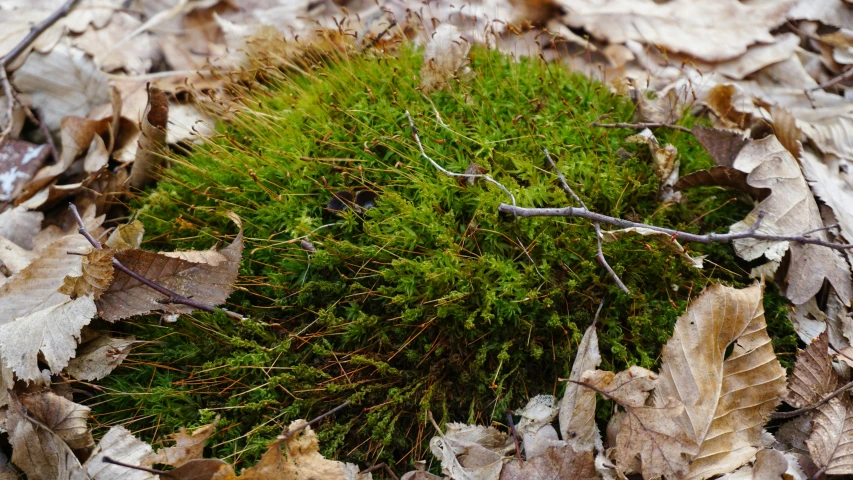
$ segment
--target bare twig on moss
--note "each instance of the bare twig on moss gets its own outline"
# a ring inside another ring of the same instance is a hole
[[[834,398],[853,388],[853,382],[848,382],[848,383],[829,394],[821,400],[811,405],[795,410],[788,412],[778,412],[771,414],[770,419],[786,419],[795,417],[805,413],[807,413],[822,406]]]
[[[132,469],[146,472],[166,477],[167,478],[176,478],[175,476],[166,471],[143,467],[122,462],[111,458],[112,457],[105,456],[102,460],[103,462],[120,466]]]
[[[286,441],[293,437],[295,434],[309,426],[310,426],[319,422],[325,418],[337,412],[350,405],[351,401],[346,401],[338,406],[322,414],[307,422],[292,430],[288,430],[287,432],[282,435],[281,439]]]
[[[596,121],[590,124],[595,127],[608,128],[627,128],[634,129],[657,128],[661,127],[668,128],[693,134],[691,130],[683,126],[664,123],[619,123],[603,124]]]
[[[603,253],[601,235],[600,222],[593,222],[595,230],[597,243],[597,253],[596,257],[612,277],[617,285],[627,294],[630,294],[630,291],[615,272],[606,260]],[[558,176],[561,186],[565,192],[575,199],[584,210],[588,209],[583,201],[573,190],[568,184],[562,173],[557,167],[556,163],[552,159],[547,149],[543,147],[543,152],[552,168]]]
[[[760,212],[754,225],[745,231],[736,233],[719,233],[697,234],[626,220],[605,215],[582,208],[573,207],[555,208],[526,208],[505,204],[499,205],[499,211],[521,217],[536,217],[540,216],[559,217],[577,217],[622,228],[643,228],[671,235],[673,239],[706,244],[717,243],[726,243],[736,240],[748,238],[763,241],[785,241],[806,244],[817,245],[841,251],[853,248],[853,244],[829,242],[821,239],[807,236],[812,231],[799,234],[787,235],[781,235],[762,233],[757,231],[765,213]]]
[[[148,279],[133,271],[124,265],[118,259],[112,258],[112,264],[115,269],[119,270],[143,284],[167,297],[163,302],[164,303],[185,305],[200,310],[213,313],[219,310],[223,312],[230,318],[240,320],[245,319],[242,315],[201,302],[196,301],[178,294]],[[70,204],[69,208],[74,216],[79,228],[77,232],[84,236],[95,249],[100,250],[103,248],[102,244],[96,239],[91,234],[86,228],[78,210],[74,204]]]

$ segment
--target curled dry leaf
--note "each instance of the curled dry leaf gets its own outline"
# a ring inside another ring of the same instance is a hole
[[[153,457],[153,463],[157,463],[179,467],[190,461],[202,458],[203,451],[206,441],[215,431],[219,418],[217,417],[213,423],[201,426],[195,429],[192,434],[188,434],[185,427],[181,427],[178,433],[171,435],[171,438],[175,441],[175,445],[157,450],[156,454]]]
[[[733,167],[735,160],[740,152],[751,140],[745,137],[741,131],[709,128],[701,125],[697,125],[691,130],[694,136],[697,140],[705,149],[718,166],[729,167]]]
[[[95,445],[91,432],[88,426],[89,408],[66,399],[50,391],[40,392],[21,396],[20,401],[30,415],[36,418],[61,439],[75,452],[85,450],[85,458]]]
[[[827,331],[824,331],[811,343],[805,349],[798,352],[797,359],[793,372],[788,382],[788,394],[784,401],[796,408],[802,408],[822,400],[825,396],[837,389],[839,385],[838,376],[832,366],[832,362],[828,349],[829,344]]]
[[[140,247],[144,233],[144,225],[138,220],[133,220],[132,222],[118,226],[110,235],[104,245],[116,251],[123,251]]]
[[[144,277],[176,293],[210,305],[223,304],[233,289],[232,285],[237,276],[243,247],[242,231],[229,246],[219,251],[218,254],[224,256],[226,261],[215,264],[197,263],[152,252],[136,249],[132,249],[117,253],[115,257],[131,270]],[[168,298],[122,272],[116,272],[114,281],[109,288],[98,300],[98,309],[102,318],[111,322],[132,316],[158,311],[169,313],[189,313],[193,309],[188,306],[164,303]]]
[[[140,124],[139,148],[136,158],[132,164],[130,180],[132,186],[139,188],[151,183],[156,177],[157,170],[162,164],[162,150],[166,144],[169,110],[169,104],[167,94],[158,88],[149,85],[148,90],[148,102]]]
[[[66,371],[70,376],[79,380],[90,381],[98,380],[105,377],[123,362],[130,352],[131,347],[137,342],[134,337],[122,338],[111,337],[106,335],[99,335],[95,339],[83,344],[78,348],[77,355],[69,361]]]
[[[677,201],[681,199],[681,194],[677,192],[673,191],[673,186],[678,179],[680,162],[677,157],[677,150],[672,144],[666,144],[662,147],[649,129],[645,129],[638,134],[628,137],[625,142],[634,143],[639,143],[647,145],[652,156],[653,166],[660,181],[659,197],[663,202]]]
[[[595,325],[591,325],[586,331],[578,347],[565,392],[560,404],[559,421],[561,438],[575,451],[579,452],[597,450],[602,448],[600,434],[595,422],[596,392],[575,383],[581,380],[583,373],[589,370],[594,370],[601,364],[601,356],[599,352],[598,340]]]
[[[747,194],[752,198],[759,201],[763,200],[770,194],[770,190],[766,188],[758,188],[750,186],[747,182],[747,174],[736,169],[724,166],[715,166],[710,169],[697,171],[679,178],[673,187],[675,190],[680,191],[689,188],[708,186],[718,186],[736,189]]]
[[[63,285],[57,290],[73,298],[90,295],[96,300],[110,285],[113,278],[114,270],[112,263],[114,253],[111,249],[105,248],[100,250],[92,249],[81,259],[80,272],[74,272],[65,277]]]

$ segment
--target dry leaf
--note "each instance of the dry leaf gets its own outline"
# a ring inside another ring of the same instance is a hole
[[[425,92],[437,90],[450,85],[450,80],[457,75],[465,77],[470,72],[468,56],[471,46],[468,40],[460,33],[459,29],[448,23],[442,23],[435,31],[425,49],[423,63],[421,70],[421,81]]]
[[[837,27],[848,28],[853,24],[853,12],[848,4],[841,0],[798,0],[788,13],[788,18],[794,20],[812,20],[819,21],[825,24]]]
[[[705,255],[691,256],[677,240],[672,235],[647,228],[641,227],[630,227],[628,228],[602,232],[602,240],[605,242],[611,242],[617,239],[634,236],[649,237],[658,241],[677,254],[687,264],[698,269],[702,269]]]
[[[79,380],[90,381],[98,380],[106,376],[126,359],[132,346],[138,343],[134,337],[122,338],[111,337],[106,335],[99,335],[95,339],[80,345],[76,357],[69,361],[66,371],[69,375]]]
[[[589,480],[598,478],[596,473],[592,451],[576,452],[569,444],[561,447],[549,447],[545,454],[532,459],[528,458],[521,466],[515,461],[511,461],[504,465],[500,475],[500,480],[539,480],[568,479]]]
[[[43,212],[30,211],[22,207],[15,207],[6,210],[0,213],[0,236],[4,237],[22,248],[29,249],[33,249],[33,239],[39,233],[44,216]]]
[[[785,22],[785,14],[792,2],[788,1],[746,4],[733,0],[720,0],[713,2],[705,2],[701,0],[678,0],[662,3],[651,0],[557,0],[567,13],[564,21],[571,27],[584,28],[594,36],[606,40],[610,43],[623,43],[630,40],[664,47],[669,51],[686,53],[707,61],[717,61],[726,60],[743,54],[751,44],[758,42],[772,42],[773,38],[769,31]]]
[[[157,450],[153,458],[153,463],[157,463],[179,467],[189,461],[202,458],[203,451],[206,441],[215,431],[219,418],[218,416],[213,423],[201,426],[195,429],[192,434],[188,434],[185,427],[181,427],[179,432],[171,435],[171,439],[175,441],[175,445]]]
[[[748,184],[754,187],[771,189],[772,193],[753,210],[752,215],[762,212],[766,214],[763,222],[775,227],[783,234],[799,234],[824,226],[816,203],[795,159],[779,142],[774,135],[751,142],[743,148],[734,163],[733,167],[748,174]],[[790,247],[791,261],[787,276],[787,297],[796,304],[802,304],[815,295],[822,286],[825,279],[829,281],[845,304],[849,305],[853,292],[850,270],[846,262],[838,252],[821,246],[792,243]],[[749,223],[740,222],[732,227],[732,231],[749,228]],[[777,246],[782,242],[763,242],[768,250]],[[742,240],[734,240],[736,251],[746,243]],[[826,240],[826,233],[822,231],[812,235]]]
[[[853,475],[853,408],[848,397],[843,396],[834,398],[816,410],[813,419],[813,431],[807,442],[808,448],[813,460],[817,466],[826,468],[825,473],[829,475]]]
[[[0,325],[0,352],[6,365],[13,370],[20,380],[30,381],[43,379],[38,363],[39,352],[53,373],[58,373],[68,365],[68,360],[74,356],[82,327],[88,325],[96,313],[95,302],[91,296],[83,296],[74,300],[68,299],[63,303],[38,310],[26,316],[18,317],[13,321]]]
[[[45,145],[36,145],[28,142],[17,140],[5,140],[0,143],[0,202],[14,201],[22,190],[25,184],[29,181],[50,155],[50,149]],[[0,117],[0,125],[6,124]],[[5,98],[0,100],[0,104],[5,103]]]
[[[730,474],[723,476],[718,480],[786,480],[783,476],[788,470],[788,462],[783,453],[779,451],[771,449],[762,449],[756,455],[754,465],[750,466],[745,466],[738,470]]]
[[[137,75],[145,73],[151,69],[152,61],[159,53],[153,37],[147,33],[141,34],[132,42],[121,48],[108,51],[110,46],[118,42],[129,32],[134,30],[140,26],[141,22],[129,13],[117,11],[112,16],[108,25],[104,28],[88,28],[83,34],[72,39],[72,44],[91,55],[101,70],[108,72],[120,70],[132,75]]]
[[[19,92],[31,95],[33,105],[41,111],[43,120],[51,131],[60,131],[60,120],[66,116],[84,117],[92,107],[109,101],[109,91],[106,84],[106,79],[94,63],[82,50],[60,43],[47,54],[34,53],[29,56],[23,66],[13,73],[11,80]]]
[[[645,129],[639,133],[626,138],[626,142],[631,143],[639,143],[647,145],[652,156],[653,166],[660,181],[659,198],[665,202],[676,202],[680,200],[681,194],[677,192],[673,191],[673,186],[678,179],[680,162],[677,157],[677,150],[672,144],[665,144],[662,148],[650,129]]]
[[[74,451],[85,450],[88,458],[88,454],[95,445],[88,424],[90,408],[77,404],[50,391],[44,391],[19,397],[22,404],[26,408],[28,413],[36,418],[61,439]]]
[[[839,386],[838,376],[832,366],[832,362],[828,349],[829,345],[827,332],[825,331],[804,349],[798,352],[796,364],[788,383],[788,394],[784,401],[796,408],[803,408],[821,400]]]
[[[793,33],[784,33],[774,38],[773,42],[752,45],[744,54],[725,62],[712,66],[713,70],[735,80],[739,80],[768,66],[785,60],[793,56],[801,41],[800,37]]]
[[[132,164],[130,182],[133,187],[140,188],[152,182],[156,178],[157,170],[163,165],[162,150],[166,144],[166,139],[169,114],[169,105],[167,96],[163,91],[153,86],[149,86],[148,93],[148,102],[140,126],[139,148],[136,158]]]
[[[115,252],[107,248],[98,250],[90,249],[89,253],[82,257],[79,272],[75,271],[66,276],[62,286],[57,290],[73,298],[90,295],[96,300],[100,297],[103,292],[108,289],[113,279],[114,269],[112,263]]]
[[[116,254],[116,258],[132,271],[154,282],[179,294],[210,305],[218,305],[224,303],[233,288],[232,285],[236,279],[243,248],[242,231],[229,246],[219,251],[228,260],[215,266],[202,263],[194,263],[152,252],[135,249],[127,250]],[[158,311],[170,313],[190,313],[193,309],[187,306],[163,303],[166,297],[122,272],[116,272],[112,286],[98,299],[98,309],[102,318],[111,322],[132,316]]]
[[[776,432],[776,437],[777,441],[785,451],[791,451],[802,454],[808,454],[808,448],[806,443],[812,431],[812,415],[807,413],[799,416],[781,425]]]
[[[686,434],[699,448],[691,462],[688,478],[705,478],[734,470],[748,461],[761,446],[763,426],[785,393],[785,370],[776,359],[766,328],[762,299],[763,286],[756,284],[743,290],[715,285],[704,290],[677,321],[673,335],[663,349],[661,371],[655,390],[656,406],[663,408],[672,398],[683,402],[684,412],[676,418]],[[725,353],[731,344],[734,350],[726,357]]]
[[[110,235],[104,245],[116,251],[123,251],[140,247],[144,233],[144,225],[138,220],[133,220],[132,222],[118,226]]]
[[[598,340],[595,325],[589,325],[577,349],[575,358],[563,398],[560,404],[559,420],[561,437],[576,452],[592,451],[592,449],[601,450],[601,437],[595,422],[596,392],[573,383],[581,380],[584,372],[597,369],[601,362],[601,356],[599,352]]]
[[[104,436],[87,461],[84,465],[86,472],[92,480],[112,480],[120,478],[124,480],[155,480],[157,476],[150,473],[104,462],[102,458],[107,457],[127,464],[139,466],[151,466],[152,448],[146,443],[137,439],[125,427],[117,426],[111,428]]]
[[[747,174],[736,169],[724,166],[715,166],[710,169],[697,171],[679,178],[673,187],[675,190],[680,191],[689,188],[708,186],[719,186],[736,189],[749,195],[752,199],[760,201],[766,198],[771,193],[770,189],[764,188],[757,188],[750,186],[747,182]]]
[[[694,136],[714,160],[718,166],[729,167],[733,167],[734,162],[740,152],[751,140],[745,138],[742,132],[734,130],[716,129],[698,125],[691,130]]]

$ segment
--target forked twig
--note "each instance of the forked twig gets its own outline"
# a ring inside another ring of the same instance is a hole
[[[230,318],[240,320],[245,319],[242,315],[201,302],[196,301],[176,293],[152,281],[133,271],[121,263],[115,256],[112,260],[112,264],[114,268],[124,273],[143,284],[167,297],[162,303],[178,304],[185,305],[200,310],[213,313],[219,310],[223,312]],[[72,203],[69,207],[78,225],[78,233],[84,236],[95,249],[99,250],[103,249],[102,244],[87,230],[76,206]]]
[[[616,283],[626,294],[630,294],[630,290],[624,284],[606,260],[603,253],[601,236],[600,222],[593,223],[595,229],[597,244],[597,253],[596,257],[609,273]],[[583,201],[573,190],[568,184],[562,173],[557,167],[556,163],[552,159],[547,149],[543,147],[543,153],[558,177],[561,185],[564,191],[575,199],[583,209],[588,209]]]

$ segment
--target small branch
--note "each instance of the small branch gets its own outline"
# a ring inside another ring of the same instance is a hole
[[[597,322],[599,318],[601,312],[605,303],[606,297],[602,297],[602,299],[595,313],[592,324],[594,326]]]
[[[600,224],[599,222],[593,222],[596,234],[597,246],[597,252],[596,257],[603,267],[604,266],[615,282],[626,294],[630,294],[630,290],[624,284],[619,277],[606,260],[603,253]],[[552,159],[547,149],[545,147],[543,151],[552,168],[558,176],[561,186],[565,192],[574,198],[584,210],[588,210],[582,199],[576,194],[566,181],[562,173],[557,167],[556,163]]]
[[[807,88],[807,92],[811,92],[822,89],[832,86],[849,78],[853,75],[853,68],[848,68],[848,69],[836,76],[826,81],[808,89]]]
[[[609,128],[627,128],[634,129],[657,128],[662,127],[693,134],[691,130],[682,126],[664,123],[620,123],[604,124],[597,122],[590,124],[594,127]]]
[[[301,425],[293,430],[289,430],[285,433],[283,435],[281,439],[286,441],[293,437],[297,433],[307,427],[317,423],[327,417],[337,412],[350,405],[351,401],[345,401],[345,402],[329,411],[320,415],[309,421]]]
[[[146,472],[170,478],[175,478],[175,476],[165,471],[149,468],[143,467],[122,462],[105,456],[102,460],[103,462],[120,466],[132,469]]]
[[[27,36],[22,40],[4,56],[0,60],[0,68],[5,69],[10,64],[22,53],[45,31],[49,28],[57,21],[67,15],[75,6],[79,0],[68,0],[65,4],[40,23],[32,27]]]
[[[853,382],[849,382],[835,391],[831,393],[821,400],[811,405],[789,412],[778,412],[771,414],[770,419],[785,419],[792,418],[811,411],[820,407],[828,402],[832,399],[853,388]]]
[[[705,244],[718,243],[726,243],[736,240],[748,238],[764,241],[785,241],[816,245],[838,250],[844,250],[853,249],[853,244],[828,242],[817,238],[808,237],[803,234],[789,235],[781,235],[761,233],[757,231],[760,223],[764,216],[764,212],[759,213],[758,219],[752,227],[744,232],[734,233],[721,233],[695,234],[657,226],[625,220],[593,212],[586,209],[573,207],[555,208],[524,208],[506,204],[502,204],[498,207],[500,212],[513,214],[522,217],[538,217],[542,216],[561,217],[577,217],[622,228],[644,228],[668,234],[674,239]]]
[[[117,259],[113,257],[112,264],[114,268],[123,272],[143,284],[167,297],[162,303],[179,304],[212,313],[221,310],[230,318],[240,320],[245,319],[242,315],[223,309],[218,309],[211,305],[193,300],[178,294],[148,279],[133,271],[124,265]],[[95,249],[99,250],[103,249],[103,245],[96,239],[91,234],[85,227],[84,223],[75,205],[73,203],[68,206],[79,225],[78,232],[84,236]]]
[[[359,472],[359,476],[360,475],[372,472],[377,470],[384,469],[387,474],[394,480],[399,480],[399,478],[393,471],[387,463],[384,462],[373,466]]]
[[[517,433],[512,416],[512,411],[508,410],[507,409],[506,414],[508,425],[514,441],[516,456],[518,461],[519,467],[523,467],[523,463],[521,457],[520,450]]]

